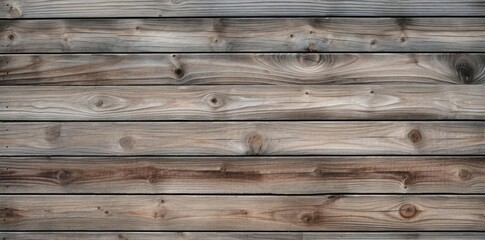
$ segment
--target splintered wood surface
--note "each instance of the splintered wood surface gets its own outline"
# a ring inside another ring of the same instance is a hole
[[[0,54],[0,85],[236,85],[291,85],[376,84],[485,84],[485,54],[464,53],[446,54],[436,54],[415,53],[409,54],[381,53],[341,54],[332,53],[273,53],[269,54],[231,53],[153,54],[22,54]]]
[[[350,0],[346,1],[332,0],[266,0],[262,1],[246,0],[156,0],[132,1],[114,0],[17,0],[15,1],[7,1],[0,5],[0,18],[52,18],[101,17],[187,17],[250,16],[445,16],[485,16],[485,2],[481,0],[381,0],[366,1]]]
[[[24,120],[158,120],[293,120],[372,119],[423,119],[427,120],[448,119],[483,119],[485,115],[485,85],[463,85],[459,86],[445,85],[411,85],[371,85],[319,86],[315,85],[299,86],[166,86],[157,87],[151,86],[142,87],[128,86],[122,87],[94,86],[90,87],[72,86],[27,86],[15,87],[5,86],[0,88],[0,120],[15,120],[20,118]]]
[[[115,196],[79,195],[65,196],[53,195],[49,196],[39,195],[5,195],[0,197],[0,230],[104,230],[168,230],[173,231],[196,230],[237,230],[269,231],[273,230],[356,231],[401,230],[456,230],[482,230],[485,223],[485,196],[472,195],[460,196],[440,195],[436,196],[353,195],[285,196],[195,196],[173,195]]]
[[[350,52],[354,51],[369,52],[397,51],[408,52],[428,52],[485,51],[485,18],[171,18],[169,19],[64,19],[42,20],[0,20],[0,28],[1,34],[0,51],[6,53],[39,53],[100,52],[286,52],[290,51],[303,52]]]
[[[0,157],[0,190],[5,193],[121,193],[232,194],[236,193],[251,194],[316,194],[340,192],[347,193],[483,193],[485,189],[485,157],[296,157],[110,157]]]
[[[136,122],[132,123],[120,122],[6,122],[0,123],[0,149],[3,149],[1,155],[173,155],[347,155],[372,155],[376,154],[407,155],[448,154],[452,155],[471,154],[485,154],[485,121],[435,122],[363,121],[287,122],[279,121],[277,122]]]

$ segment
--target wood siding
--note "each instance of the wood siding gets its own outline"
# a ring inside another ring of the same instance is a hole
[[[159,239],[300,240],[335,239],[485,239],[485,0],[374,0],[370,1],[304,0],[153,0],[135,1],[113,0],[6,0],[0,3],[0,240],[58,239],[105,240]]]

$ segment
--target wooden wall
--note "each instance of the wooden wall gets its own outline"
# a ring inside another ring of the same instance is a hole
[[[149,0],[139,1],[105,0],[4,0],[0,2],[0,239],[85,239],[193,239],[237,240],[250,239],[312,240],[323,239],[485,239],[485,0],[260,0]]]

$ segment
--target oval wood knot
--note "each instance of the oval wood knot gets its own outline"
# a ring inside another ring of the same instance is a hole
[[[406,218],[408,219],[413,217],[417,214],[417,210],[415,206],[411,204],[404,204],[404,205],[400,207],[399,212],[401,216],[401,217]]]
[[[173,72],[177,79],[178,77],[179,79],[183,77],[184,75],[184,70],[181,68],[176,68],[172,70],[174,71]]]
[[[53,142],[59,139],[61,135],[61,131],[62,127],[61,124],[54,124],[56,125],[51,125],[45,128],[45,140],[49,142]]]
[[[127,136],[123,136],[125,137],[120,138],[119,143],[120,146],[125,149],[132,149],[134,147],[135,141],[133,137]]]
[[[421,131],[418,129],[412,129],[408,134],[408,138],[412,143],[417,144],[421,142],[423,137]]]
[[[56,176],[57,180],[59,184],[64,185],[69,183],[73,181],[73,173],[69,171],[63,170],[59,170],[61,171],[57,171]]]
[[[466,181],[471,179],[472,177],[472,172],[466,169],[462,169],[460,170],[458,175],[460,179]]]
[[[461,83],[468,84],[473,84],[475,80],[476,76],[476,68],[474,64],[473,63],[473,59],[469,59],[465,57],[459,57],[459,58],[455,60],[455,62],[454,67],[459,79]],[[477,69],[480,70],[484,70],[482,69]]]
[[[257,131],[252,131],[254,132],[249,133],[246,138],[247,149],[247,153],[251,155],[258,155],[264,153],[268,146],[269,145],[267,137],[263,134]]]
[[[320,219],[319,213],[317,212],[313,212],[311,213],[305,213],[300,216],[299,219],[300,222],[306,225],[310,225],[318,223]]]
[[[223,107],[226,103],[227,100],[226,99],[223,95],[217,94],[211,94],[206,97],[206,101],[207,103],[210,107],[215,109]]]

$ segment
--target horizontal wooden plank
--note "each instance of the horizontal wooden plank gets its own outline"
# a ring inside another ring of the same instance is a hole
[[[0,239],[9,240],[15,239],[18,240],[69,240],[73,239],[88,240],[111,240],[115,239],[124,240],[131,239],[158,240],[163,239],[186,240],[204,240],[208,239],[217,240],[317,240],[325,239],[330,240],[352,239],[356,240],[367,239],[406,240],[416,239],[425,240],[441,240],[445,239],[466,240],[483,240],[485,237],[485,233],[481,232],[400,232],[383,233],[363,232],[266,232],[4,232],[0,232]]]
[[[485,18],[172,18],[170,19],[65,19],[43,20],[0,20],[0,52],[9,53],[23,53],[48,52],[57,53],[80,52],[253,52],[274,52],[287,51],[310,52],[347,52],[352,51],[373,52],[392,51],[415,52],[423,51],[444,52],[465,51],[480,52],[485,51]]]
[[[105,230],[169,230],[173,231],[204,230],[210,231],[223,230],[246,230],[261,231],[284,230],[338,231],[425,230],[445,230],[449,231],[482,230],[485,223],[485,196],[468,195],[464,196],[437,196],[355,195],[291,196],[193,196],[175,195],[167,196],[142,195],[109,196],[103,195],[59,195],[55,196],[37,195],[2,195],[0,199],[0,230]]]
[[[159,87],[149,86],[142,87],[126,86],[122,87],[96,86],[89,87],[83,86],[25,86],[15,87],[5,86],[0,88],[0,120],[46,120],[55,121],[59,119],[66,120],[286,120],[385,119],[417,119],[426,120],[449,119],[485,119],[485,85],[474,86],[456,85],[367,85],[321,86],[309,85],[304,87],[294,86],[163,86]]]
[[[380,121],[376,122],[360,121],[330,122],[281,122],[136,122],[132,123],[114,122],[0,122],[0,143],[1,155],[160,155],[316,155],[330,154],[339,155],[355,154],[364,155],[387,154],[403,155],[414,154],[450,154],[454,155],[469,154],[485,154],[485,121],[448,122],[444,121],[436,122],[432,121],[390,122]]]
[[[224,53],[214,54],[180,54],[77,54],[73,55],[55,54],[0,54],[0,85],[163,85],[256,84],[315,84],[414,84],[485,84],[485,54],[406,54],[372,53],[350,54],[295,53],[251,54],[238,53],[228,54]]]
[[[0,18],[54,18],[99,17],[172,17],[229,16],[353,16],[478,16],[485,16],[485,2],[481,0],[420,0],[383,0],[365,1],[351,0],[347,1],[329,0],[324,1],[316,0],[266,0],[262,1],[242,0],[226,0],[222,1],[202,0],[145,0],[141,5],[138,1],[105,0],[101,1],[97,0],[52,0],[48,1],[38,0],[17,0],[13,1],[7,1],[0,5]]]
[[[0,193],[121,193],[216,194],[238,193],[251,194],[311,194],[334,193],[485,193],[485,157],[266,157],[262,158],[234,157],[178,157],[173,158],[161,157],[90,157],[1,157],[0,162]]]

